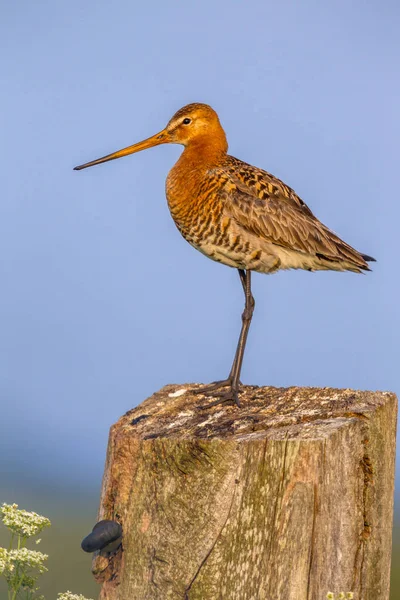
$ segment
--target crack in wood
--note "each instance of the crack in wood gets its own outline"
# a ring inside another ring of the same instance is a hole
[[[189,600],[189,593],[200,573],[203,567],[207,561],[215,547],[222,533],[225,528],[230,517],[234,501],[236,494],[236,487],[233,487],[232,499],[229,507],[227,516],[211,547],[200,564],[193,578],[184,592],[184,600]]]
[[[311,575],[313,563],[314,553],[315,536],[316,524],[316,520],[318,509],[318,487],[315,482],[313,490],[313,514],[311,536],[310,555],[309,564],[307,584],[307,597],[306,595],[307,600],[311,599],[310,598],[311,582]]]
[[[277,490],[275,503],[274,504],[274,509],[271,528],[272,532],[269,539],[268,558],[268,563],[272,562],[271,561],[272,550],[276,535],[274,535],[277,527],[276,518],[279,500],[282,506],[282,498],[283,484],[285,476],[287,456],[288,442],[288,436],[286,436],[283,454],[283,462],[281,476],[279,482],[279,489]]]

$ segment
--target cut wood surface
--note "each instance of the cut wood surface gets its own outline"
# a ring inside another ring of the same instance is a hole
[[[395,395],[387,392],[363,392],[345,389],[245,387],[241,395],[242,408],[228,405],[206,406],[212,400],[192,393],[198,384],[168,385],[126,414],[111,428],[98,519],[116,519],[123,526],[123,543],[118,552],[110,556],[94,555],[93,572],[101,587],[100,600],[150,600],[154,599],[223,600],[325,600],[327,593],[353,592],[355,600],[388,600],[393,508],[395,441],[397,403]]]

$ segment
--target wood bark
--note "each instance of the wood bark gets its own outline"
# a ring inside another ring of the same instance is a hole
[[[392,531],[397,400],[392,393],[310,388],[245,387],[241,397],[242,408],[226,405],[206,407],[211,400],[191,392],[198,384],[168,385],[127,414],[111,427],[102,490],[99,519],[117,519],[123,526],[123,543],[118,552],[110,556],[94,555],[93,572],[98,582],[102,583],[100,600],[324,600],[328,593],[353,592],[354,600],[388,600]]]

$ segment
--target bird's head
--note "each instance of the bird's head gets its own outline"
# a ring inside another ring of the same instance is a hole
[[[222,128],[217,114],[209,105],[194,103],[181,108],[170,120],[164,130],[167,142],[176,143],[186,146],[200,139],[206,138],[210,140],[216,136],[220,135]]]
[[[217,113],[209,106],[205,104],[194,103],[186,106],[177,111],[163,130],[149,138],[128,147],[90,162],[76,167],[74,170],[80,170],[98,164],[119,158],[149,148],[162,144],[171,143],[184,145],[185,147],[192,146],[205,146],[218,148],[223,152],[227,151],[227,145],[225,133],[220,123]]]

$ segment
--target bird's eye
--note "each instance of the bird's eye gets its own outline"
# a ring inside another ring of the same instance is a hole
[[[185,118],[182,123],[186,125],[190,124],[191,123],[191,119],[189,118]]]

